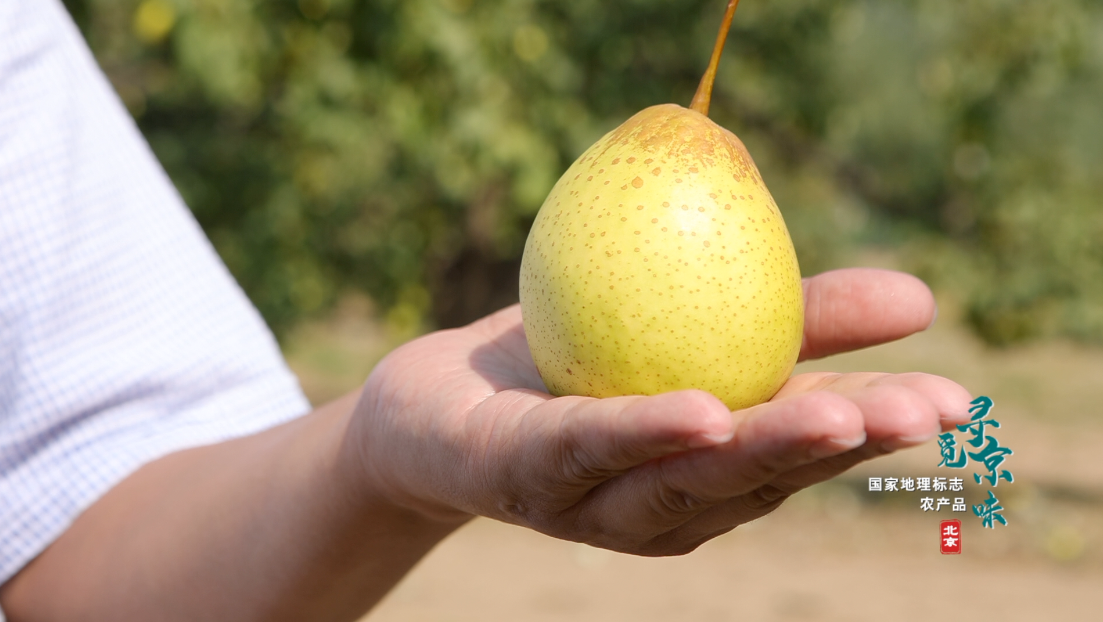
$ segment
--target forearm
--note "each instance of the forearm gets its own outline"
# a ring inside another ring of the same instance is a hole
[[[344,439],[357,396],[353,393],[296,421],[253,436],[172,454],[142,468],[95,503],[50,547],[0,590],[0,601],[11,621],[132,619],[161,620],[354,620],[382,597],[422,556],[460,524],[434,521],[395,506],[373,491]]]

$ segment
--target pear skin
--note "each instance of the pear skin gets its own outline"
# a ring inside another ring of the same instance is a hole
[[[689,388],[708,390],[735,411],[771,399],[793,371],[802,342],[804,315],[800,272],[794,248],[780,212],[745,147],[736,136],[695,110],[667,103],[645,109],[602,138],[578,158],[553,188],[538,214],[527,241],[521,265],[520,295],[525,333],[536,365],[551,394],[592,396],[649,395]]]

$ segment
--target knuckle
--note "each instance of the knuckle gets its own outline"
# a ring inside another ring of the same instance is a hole
[[[565,481],[586,486],[595,485],[609,478],[611,474],[609,470],[600,466],[597,459],[582,447],[574,443],[562,443],[558,452],[559,458],[560,472]]]
[[[746,506],[750,509],[756,512],[771,511],[782,504],[791,494],[791,493],[773,485],[768,484],[759,487],[751,491],[744,497]]]
[[[535,525],[537,522],[536,517],[529,506],[523,500],[512,498],[500,500],[497,505],[498,517],[505,522],[513,524],[531,524]]]
[[[595,485],[609,478],[612,474],[608,468],[602,464],[603,460],[590,449],[595,445],[594,430],[584,424],[580,419],[579,405],[577,404],[562,421],[555,439],[553,453],[558,466],[557,473],[566,482],[584,485]]]
[[[748,462],[744,467],[743,476],[746,481],[754,483],[763,482],[768,482],[783,473],[793,468],[792,460],[788,455],[782,454],[768,453]]]
[[[660,516],[666,518],[687,518],[703,511],[713,505],[708,499],[672,485],[665,481],[661,481],[652,497],[654,511]]]

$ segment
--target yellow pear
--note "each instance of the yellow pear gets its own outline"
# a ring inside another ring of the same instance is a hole
[[[605,397],[698,388],[714,394],[734,411],[771,399],[793,371],[802,340],[804,318],[802,288],[797,258],[782,216],[741,140],[707,118],[711,88],[722,47],[738,0],[730,1],[710,64],[690,109],[669,103],[644,109],[594,144],[567,170],[546,199],[529,234],[521,264],[520,295],[525,333],[537,368],[551,394]]]

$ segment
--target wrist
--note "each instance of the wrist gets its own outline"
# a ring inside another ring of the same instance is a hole
[[[443,495],[435,494],[440,483],[434,476],[434,462],[439,458],[411,446],[405,433],[391,426],[385,421],[370,379],[361,392],[347,395],[340,400],[347,400],[346,419],[340,427],[343,431],[338,452],[338,470],[345,480],[351,503],[356,504],[364,515],[378,516],[384,513],[394,517],[405,529],[441,534],[441,539],[475,516],[442,500]]]

